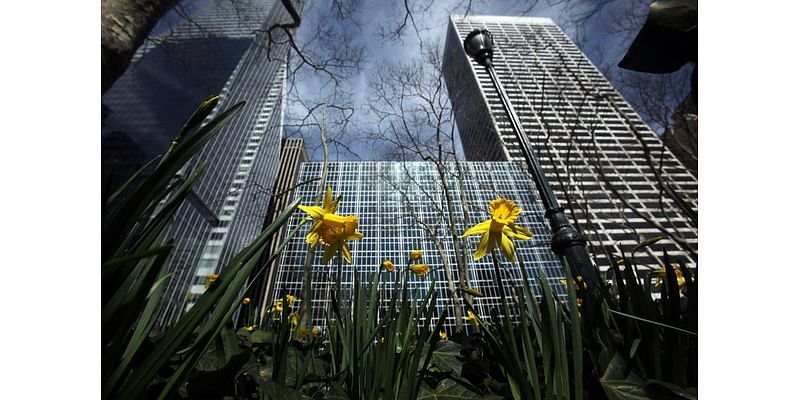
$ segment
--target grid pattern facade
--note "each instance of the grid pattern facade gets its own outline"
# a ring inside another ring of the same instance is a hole
[[[518,165],[506,162],[451,162],[443,164],[445,181],[441,179],[435,163],[421,162],[338,162],[329,164],[326,182],[332,189],[335,196],[341,195],[338,214],[359,216],[359,229],[364,235],[363,239],[350,242],[353,264],[343,266],[342,288],[346,299],[352,286],[354,271],[362,282],[367,282],[376,271],[384,275],[385,289],[380,291],[381,300],[387,305],[394,288],[394,275],[383,270],[380,263],[387,259],[394,261],[398,269],[404,269],[410,250],[421,249],[424,255],[421,261],[429,264],[432,272],[423,278],[413,276],[409,278],[409,292],[421,299],[433,279],[438,293],[436,318],[445,313],[445,328],[452,333],[457,315],[465,315],[466,311],[458,300],[454,300],[450,290],[459,287],[476,288],[487,297],[473,299],[479,315],[488,316],[492,308],[499,309],[500,303],[493,264],[489,255],[478,261],[471,259],[479,240],[478,235],[466,239],[466,268],[460,269],[457,262],[462,246],[454,241],[452,233],[458,238],[468,228],[489,218],[488,203],[498,197],[506,197],[516,202],[523,210],[517,222],[535,233],[534,239],[527,241],[515,241],[517,257],[524,261],[528,277],[534,282],[540,269],[544,270],[549,282],[559,295],[565,296],[565,287],[560,282],[564,277],[561,265],[550,250],[550,232],[537,194]],[[272,295],[273,299],[280,298],[282,292],[300,297],[307,247],[305,240],[306,229],[301,229],[300,233],[291,239],[282,255]],[[336,271],[335,259],[328,265],[321,265],[322,252],[318,250],[312,266],[311,303],[311,324],[323,326]],[[519,286],[522,281],[519,268],[503,260],[501,274],[506,287]],[[313,204],[319,186],[315,183],[298,186],[294,194],[304,204]],[[304,182],[321,176],[322,163],[310,162],[303,165],[298,181]],[[306,215],[298,211],[291,217],[287,229],[292,230]],[[448,202],[444,187],[447,187],[452,201]],[[533,290],[539,294],[538,284]],[[452,220],[453,230],[448,229]]]
[[[492,33],[495,44],[493,65],[528,136],[535,153],[557,197],[576,227],[587,237],[590,253],[599,267],[604,270],[609,264],[604,249],[629,255],[636,244],[656,236],[664,237],[653,250],[648,249],[637,253],[636,262],[641,265],[655,265],[663,263],[661,248],[667,249],[671,263],[680,260],[695,266],[697,261],[697,181],[664,145],[597,69],[550,19],[534,18],[481,16],[459,17],[453,16],[450,20],[446,42],[444,62],[445,77],[466,156],[470,160],[495,160],[523,162],[520,146],[497,93],[485,68],[467,56],[463,48],[463,40],[473,29],[487,29]]]
[[[206,11],[183,22],[156,40],[157,46],[148,45],[139,50],[132,66],[102,100],[111,112],[104,122],[104,130],[125,132],[149,154],[163,154],[172,138],[201,101],[212,94],[220,94],[220,103],[207,120],[240,101],[247,102],[235,117],[188,162],[183,171],[186,176],[204,162],[206,170],[193,187],[194,195],[211,213],[200,213],[194,204],[187,202],[181,206],[165,232],[165,238],[175,238],[175,247],[168,260],[166,273],[172,273],[166,285],[157,325],[161,327],[174,323],[203,294],[206,275],[219,272],[234,255],[258,235],[269,212],[271,192],[277,176],[281,144],[286,68],[288,49],[284,39],[273,33],[273,43],[269,42],[266,31],[271,25],[292,20],[284,7],[277,1],[227,1],[213,3]]]

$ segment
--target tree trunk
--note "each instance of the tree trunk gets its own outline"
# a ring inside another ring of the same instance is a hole
[[[160,18],[177,4],[178,0],[101,0],[101,43],[102,93],[106,92],[112,85],[126,70],[136,50],[142,43]]]

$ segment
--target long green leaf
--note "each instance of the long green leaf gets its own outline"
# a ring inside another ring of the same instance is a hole
[[[172,218],[173,214],[182,203],[191,188],[196,181],[202,175],[206,163],[202,163],[178,189],[172,195],[169,199],[154,217],[148,221],[136,243],[131,245],[130,252],[137,252],[146,251],[161,237],[162,231],[166,225]],[[116,295],[121,288],[126,288],[125,284],[121,285],[117,282],[121,280],[124,282],[130,281],[131,274],[135,273],[135,269],[121,266],[115,268],[105,270],[106,274],[103,274],[103,290],[112,291]],[[104,307],[109,302],[103,300]],[[113,259],[110,263],[114,263]],[[127,263],[125,265],[131,265]]]
[[[167,249],[159,254],[155,259],[147,263],[144,259],[145,267],[141,271],[136,280],[125,294],[122,303],[125,308],[117,307],[119,311],[112,324],[107,320],[103,327],[104,332],[110,332],[110,336],[104,334],[104,361],[109,365],[119,365],[126,362],[124,354],[132,340],[137,340],[136,335],[142,333],[135,330],[135,322],[141,319],[142,305],[149,294],[173,244],[172,242],[167,242]],[[118,373],[111,376],[103,376],[104,385],[103,392],[109,392],[117,387],[118,383],[114,376],[118,379],[126,369],[121,369]],[[137,349],[142,341],[134,345]],[[106,313],[106,307],[102,311]],[[110,368],[105,371],[112,371]]]
[[[158,160],[163,157],[159,155],[148,161],[145,165],[140,168],[130,177],[113,193],[106,200],[106,207],[110,207],[116,202],[118,198],[125,190],[128,186],[138,178],[154,164]]]
[[[211,343],[220,333],[226,322],[231,320],[241,301],[241,290],[247,282],[260,259],[260,254],[264,247],[266,242],[285,222],[291,215],[299,202],[299,198],[285,209],[281,215],[262,233],[263,240],[256,239],[255,243],[242,250],[246,256],[242,261],[246,262],[244,266],[240,268],[219,303],[214,308],[211,316],[200,329],[198,338],[195,342],[193,350],[181,366],[178,373],[172,376],[161,393],[160,398],[170,398],[189,374],[196,363]],[[291,324],[287,321],[288,307],[285,307],[281,318],[283,343],[288,343],[290,334]],[[284,248],[291,237],[287,237],[281,244],[276,252],[271,255],[267,262],[272,262],[280,253],[280,249]],[[278,371],[285,376],[285,370]],[[200,301],[196,306],[200,306]]]
[[[573,377],[574,391],[571,398],[583,399],[583,387],[582,383],[583,365],[583,349],[580,314],[580,310],[577,303],[576,282],[573,278],[571,270],[567,260],[562,257],[562,262],[565,267],[567,282],[567,289],[569,301],[570,311],[571,339],[571,347],[573,358]]]
[[[252,244],[239,252],[220,274],[217,280],[200,299],[190,311],[186,313],[178,323],[165,333],[165,337],[152,353],[143,361],[141,366],[127,381],[120,391],[119,398],[136,398],[146,387],[161,367],[184,343],[217,304],[222,297],[226,294],[227,308],[224,301],[218,307],[227,309],[237,296],[247,277],[239,274],[237,280],[237,275],[245,266],[251,267],[256,264],[258,254],[266,242],[290,216],[299,202],[295,200],[276,220],[272,222]],[[235,282],[241,286],[228,290],[232,282]]]
[[[117,256],[121,255],[120,243],[128,236],[137,221],[144,217],[143,211],[162,195],[164,189],[180,168],[209,140],[225,126],[240,110],[244,106],[244,102],[240,102],[225,111],[197,131],[197,133],[174,148],[170,157],[165,157],[156,169],[132,194],[127,201],[103,220],[103,258],[113,254]]]
[[[124,373],[129,372],[128,367],[133,358],[139,351],[142,344],[151,330],[155,320],[155,312],[160,301],[164,286],[167,280],[173,273],[168,273],[160,277],[153,285],[148,295],[148,300],[136,325],[134,331],[122,357],[111,376],[107,382],[109,391],[115,389],[120,379]]]

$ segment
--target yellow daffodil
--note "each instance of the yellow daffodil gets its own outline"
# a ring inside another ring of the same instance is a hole
[[[297,299],[296,296],[286,294],[286,299],[287,305],[289,308],[293,308],[295,300]]]
[[[478,324],[477,318],[475,314],[471,311],[467,310],[467,315],[465,318],[466,321],[470,323],[473,327],[477,328]]]
[[[255,330],[256,326],[254,325],[248,325],[250,326],[245,326],[244,329],[248,332],[253,332]]]
[[[675,273],[680,293],[685,291],[685,285],[686,281],[682,274],[682,272],[678,264],[671,264],[672,267]],[[656,286],[660,286],[662,282],[666,280],[666,268],[662,266],[657,272],[658,276]]]
[[[321,330],[318,326],[314,326],[311,330],[311,335],[315,337],[319,336],[320,332],[321,334]]]
[[[582,276],[578,275],[576,281],[577,279],[577,282],[581,283],[584,289],[587,289],[588,287],[587,283],[583,280]],[[567,285],[567,280],[565,279],[561,279],[560,282],[561,284],[566,285]],[[576,282],[575,286],[577,287],[578,285]]]
[[[218,279],[218,275],[213,273],[211,274],[206,276],[206,282],[205,287],[206,289]]]
[[[323,207],[298,205],[298,208],[305,212],[315,220],[306,237],[306,242],[313,247],[324,245],[323,263],[328,263],[336,252],[340,250],[345,262],[352,263],[350,251],[345,240],[360,240],[364,235],[357,231],[358,223],[358,217],[354,215],[342,216],[335,214],[339,203],[339,199],[333,200],[332,189],[328,187],[324,198]]]
[[[448,338],[448,337],[445,331],[443,330],[439,332],[439,336],[440,340],[447,340]]]
[[[387,270],[386,271],[390,272],[394,272],[395,270],[395,266],[393,262],[389,260],[384,260],[382,264],[383,268]]]
[[[478,246],[474,254],[474,259],[478,260],[482,258],[494,248],[499,247],[501,251],[510,262],[515,262],[514,245],[511,238],[523,240],[530,240],[534,234],[523,227],[513,224],[523,210],[512,201],[504,198],[498,198],[491,201],[489,205],[489,211],[492,218],[476,225],[464,232],[463,237],[480,234],[482,235]]]
[[[409,268],[412,272],[418,276],[423,276],[427,275],[430,271],[429,265],[427,264],[414,264],[410,266],[409,267]]]
[[[251,301],[252,300],[248,297],[246,297],[242,300],[242,304],[246,305],[250,303]]]
[[[296,326],[299,324],[300,318],[298,313],[297,312],[293,312],[288,315],[288,320],[293,324],[291,325]]]
[[[271,314],[276,315],[282,312],[283,310],[283,301],[279,299],[280,300],[275,300],[275,301],[271,309]]]
[[[284,304],[289,308],[294,308],[294,303],[297,298],[293,295],[287,294],[285,297],[285,304],[283,299],[275,300],[271,309],[271,314],[276,315],[283,312]]]
[[[423,254],[424,253],[420,250],[412,250],[410,253],[410,259],[413,260],[417,260],[421,258]]]

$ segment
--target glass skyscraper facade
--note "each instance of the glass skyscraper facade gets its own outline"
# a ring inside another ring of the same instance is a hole
[[[565,286],[559,282],[564,276],[561,265],[550,249],[550,233],[537,192],[518,165],[507,162],[449,162],[441,164],[445,178],[442,182],[436,162],[407,162],[369,161],[364,162],[329,162],[326,181],[335,196],[342,195],[337,214],[358,216],[363,239],[349,242],[353,263],[343,267],[342,289],[347,297],[352,285],[354,273],[358,273],[360,281],[365,282],[376,272],[383,273],[387,286],[380,292],[381,300],[388,303],[393,289],[394,273],[383,271],[382,262],[388,259],[395,263],[398,270],[403,270],[412,250],[422,250],[424,254],[420,262],[428,263],[433,271],[423,278],[414,276],[409,277],[409,290],[424,294],[433,279],[438,293],[436,318],[445,313],[445,329],[452,333],[457,319],[466,313],[459,296],[456,300],[451,293],[457,288],[476,288],[486,297],[472,299],[479,315],[488,316],[491,308],[497,308],[500,304],[494,269],[490,255],[474,262],[472,255],[478,244],[479,236],[469,237],[462,242],[461,235],[466,229],[489,218],[488,203],[495,198],[505,197],[517,203],[524,210],[516,222],[536,234],[531,241],[515,241],[517,257],[524,261],[527,276],[535,282],[540,270],[544,271],[550,284],[560,296],[565,296]],[[281,257],[271,295],[275,300],[285,293],[301,297],[307,248],[305,238],[308,228],[302,228],[297,236],[291,238]],[[335,259],[327,265],[322,265],[322,251],[318,250],[312,264],[311,303],[310,324],[324,326],[336,269]],[[313,204],[322,172],[322,162],[303,163],[298,182],[309,182],[295,189],[295,198],[301,199],[301,204]],[[519,266],[502,261],[502,278],[507,289],[521,284],[522,278]],[[294,229],[306,215],[298,210],[289,220],[288,231]],[[459,257],[467,263],[459,267]]]
[[[522,153],[498,94],[485,68],[467,56],[463,48],[463,39],[474,29],[488,29],[493,36],[495,44],[493,65],[530,140],[532,148],[559,200],[574,224],[588,239],[588,250],[602,271],[611,263],[604,250],[629,255],[637,244],[656,236],[665,238],[655,246],[636,253],[636,264],[653,266],[663,263],[662,248],[667,250],[671,263],[680,260],[696,266],[698,245],[697,210],[697,181],[580,50],[549,18],[478,16],[452,16],[449,23],[444,55],[445,79],[467,159],[475,160],[523,162]]]
[[[104,168],[113,168],[115,160],[130,160],[112,152],[116,148],[136,148],[143,154],[136,157],[147,159],[165,152],[170,142],[197,106],[209,95],[220,94],[220,103],[208,119],[242,100],[247,103],[232,120],[188,162],[184,170],[186,176],[202,162],[206,163],[205,173],[194,185],[190,201],[182,205],[164,235],[175,239],[175,247],[167,263],[171,275],[165,289],[163,305],[157,324],[161,326],[171,324],[191,307],[204,290],[206,275],[219,272],[232,256],[257,236],[267,215],[280,157],[284,97],[288,48],[280,32],[273,32],[273,41],[268,40],[267,29],[274,24],[291,22],[291,17],[279,1],[217,1],[148,42],[138,50],[128,70],[102,98],[104,108],[103,135],[128,136],[128,141],[114,140],[115,147],[103,146]]]

